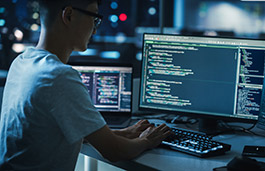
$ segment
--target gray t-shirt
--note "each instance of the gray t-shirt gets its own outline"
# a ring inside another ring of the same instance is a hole
[[[12,166],[14,170],[54,170],[58,171],[61,170],[65,171],[74,169],[83,138],[84,137],[103,127],[106,123],[100,114],[95,108],[92,103],[87,90],[80,77],[80,74],[70,66],[64,64],[54,55],[44,50],[33,48],[28,48],[25,52],[17,57],[13,62],[9,71],[3,97],[2,111],[0,125],[0,166],[5,162]]]

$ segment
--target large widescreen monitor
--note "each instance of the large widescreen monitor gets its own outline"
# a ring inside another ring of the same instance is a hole
[[[179,114],[184,114],[201,118],[207,118],[235,120],[240,121],[257,122],[260,107],[263,84],[264,74],[265,41],[258,40],[238,39],[210,37],[202,37],[158,34],[143,34],[143,53],[141,77],[139,108],[148,110],[174,113]]]

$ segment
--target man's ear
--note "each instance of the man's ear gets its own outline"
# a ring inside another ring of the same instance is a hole
[[[64,24],[68,25],[70,22],[73,14],[73,10],[72,7],[68,6],[70,7],[65,7],[62,14],[62,19],[64,23]]]

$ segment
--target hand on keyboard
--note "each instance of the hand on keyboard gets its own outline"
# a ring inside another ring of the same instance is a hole
[[[146,138],[148,140],[150,148],[153,148],[159,145],[165,138],[169,136],[171,132],[169,127],[164,124],[162,124],[156,127],[154,125],[149,127],[144,131],[143,131],[139,137],[142,138]]]

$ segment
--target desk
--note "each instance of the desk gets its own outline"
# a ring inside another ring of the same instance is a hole
[[[225,134],[214,137],[213,139],[222,142],[232,145],[231,150],[224,155],[214,157],[206,158],[200,158],[183,153],[162,148],[156,148],[145,152],[135,159],[130,161],[126,161],[111,163],[102,158],[94,148],[87,144],[84,144],[82,148],[81,153],[102,161],[106,162],[123,169],[128,170],[170,170],[185,171],[189,170],[204,171],[212,171],[213,168],[224,166],[233,158],[241,154],[245,145],[254,145],[265,146],[265,138],[260,136],[253,135],[248,133],[239,133],[237,134]],[[258,128],[253,128],[253,132],[265,135],[265,131]],[[256,160],[265,162],[265,158],[255,158]],[[248,127],[248,125],[244,127]]]

